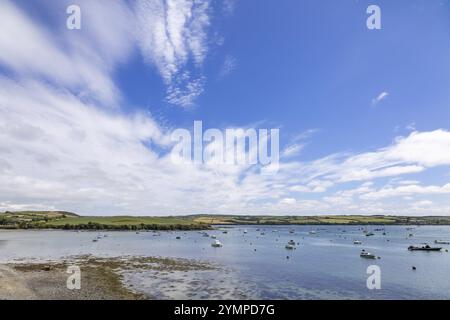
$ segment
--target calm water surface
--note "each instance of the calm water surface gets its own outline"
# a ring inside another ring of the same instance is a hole
[[[406,226],[370,227],[375,235],[369,238],[364,235],[360,226],[322,226],[318,227],[304,226],[235,226],[229,228],[207,232],[215,236],[224,244],[223,248],[211,248],[212,239],[196,231],[186,232],[160,232],[158,236],[151,232],[83,232],[59,231],[0,231],[0,263],[22,260],[53,260],[63,257],[90,254],[101,257],[114,257],[130,255],[186,258],[209,261],[222,266],[228,270],[222,274],[206,273],[197,277],[210,277],[209,286],[234,286],[243,297],[265,299],[450,299],[450,254],[444,250],[450,247],[442,244],[443,252],[411,252],[406,249],[410,244],[432,243],[436,240],[450,241],[450,226],[421,226],[408,231]],[[366,288],[367,266],[377,264],[381,269],[381,290],[370,290]],[[154,277],[150,282],[150,275],[140,273],[130,280],[144,291],[156,285]],[[359,255],[362,248],[382,258],[378,260],[361,259]],[[213,295],[204,287],[205,292],[193,298],[228,298],[219,294]],[[177,289],[171,289],[173,294],[168,294],[165,287],[161,285],[161,296],[168,298],[177,298]],[[296,250],[290,251],[284,248],[290,238],[299,243]],[[91,241],[99,234],[108,236],[95,243]],[[363,245],[354,245],[352,240],[361,240]],[[236,298],[236,290],[230,292],[229,298]],[[381,231],[373,231],[377,228],[385,228],[386,235]],[[308,234],[313,229],[317,234]],[[412,266],[416,267],[417,271],[412,271]],[[223,230],[229,231],[224,235]]]

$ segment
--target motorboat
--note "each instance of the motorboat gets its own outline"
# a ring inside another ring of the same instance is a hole
[[[362,258],[371,259],[375,259],[377,258],[374,254],[367,252],[364,250],[362,250],[360,254],[361,259]]]
[[[290,245],[294,245],[295,247],[296,243],[294,240],[291,240],[287,243]]]
[[[216,239],[218,237],[214,235],[211,236],[212,239]]]
[[[366,237],[373,236],[374,236],[374,233],[372,232],[368,232],[367,234],[366,232]]]
[[[362,241],[356,240],[355,241],[354,239],[353,244],[357,245],[361,245],[362,243]]]
[[[312,230],[310,231],[309,232],[310,235],[315,235],[317,232],[313,230]]]
[[[244,230],[243,233],[246,234],[249,232],[246,230]]]
[[[295,245],[289,244],[289,243],[284,247],[289,250],[294,250],[295,249]]]
[[[432,247],[428,245],[424,245],[422,246],[409,246],[408,249],[410,251],[439,251],[443,248],[439,247]]]
[[[223,247],[223,245],[219,240],[215,240],[211,245],[211,246],[216,248]]]

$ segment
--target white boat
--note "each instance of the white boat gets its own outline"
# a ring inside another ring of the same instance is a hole
[[[295,247],[296,244],[294,240],[291,240],[287,243],[290,245],[294,245]]]
[[[310,231],[309,232],[310,235],[315,235],[317,232],[313,230],[312,230]]]
[[[216,248],[223,247],[223,245],[219,240],[215,240],[211,245],[211,246]]]
[[[353,244],[357,245],[361,245],[362,243],[362,241],[356,240],[355,241],[354,239]]]
[[[216,239],[218,237],[214,235],[211,236],[212,239]]]
[[[246,230],[244,230],[243,233],[246,234],[249,232]]]
[[[450,243],[450,242],[441,240],[435,240],[434,243],[437,244],[442,244],[449,245]]]
[[[376,259],[377,257],[375,255],[365,251],[366,250],[362,250],[360,254],[361,259],[362,258],[371,259]]]
[[[291,244],[288,243],[285,247],[286,249],[290,250],[294,250],[295,248],[295,246]]]

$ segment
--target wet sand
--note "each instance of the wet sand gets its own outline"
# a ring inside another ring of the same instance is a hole
[[[138,273],[151,270],[166,273],[211,270],[215,268],[205,263],[190,260],[147,257],[100,258],[88,257],[76,257],[61,261],[51,262],[20,262],[0,265],[0,300],[124,300],[157,299],[161,297],[136,291],[131,283],[127,283],[124,279],[124,274]],[[81,271],[81,290],[69,290],[66,283],[69,276],[66,269],[70,266],[79,266]]]

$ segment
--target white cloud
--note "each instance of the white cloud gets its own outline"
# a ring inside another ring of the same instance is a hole
[[[286,148],[283,151],[281,155],[282,158],[286,158],[291,157],[297,155],[303,150],[304,146],[305,145],[299,144],[293,144],[291,145],[290,145]]]
[[[210,6],[209,0],[137,0],[134,7],[136,14],[138,26],[137,36],[143,56],[158,69],[168,88],[167,99],[171,103],[186,107],[192,106],[196,97],[203,91],[203,79],[192,75],[185,69],[189,61],[200,67],[208,51],[207,40],[207,29],[210,24],[209,10]]]
[[[118,105],[120,101],[120,94],[111,78],[117,66],[128,61],[136,47],[139,47],[146,62],[156,67],[166,85],[168,102],[183,107],[193,106],[196,98],[203,92],[205,79],[200,70],[208,50],[208,28],[210,24],[210,0],[137,0],[136,2],[99,0],[97,1],[81,0],[77,3],[82,9],[82,30],[68,30],[62,27],[49,30],[18,8],[9,0],[0,2],[0,30],[9,30],[0,34],[0,63],[21,76],[45,78],[58,86],[62,85],[84,98],[92,98],[109,105]],[[67,0],[57,2],[44,0],[43,4],[55,11],[65,14],[65,9],[71,2]],[[60,15],[60,20],[66,19],[66,15]]]
[[[116,105],[121,96],[110,77],[113,70],[113,64],[119,59],[125,59],[130,50],[125,31],[120,32],[116,27],[111,26],[114,22],[116,26],[126,19],[125,10],[119,3],[110,4],[101,0],[94,5],[91,1],[81,1],[86,9],[85,21],[90,27],[86,33],[87,37],[82,37],[75,32],[64,29],[58,30],[61,34],[68,32],[73,32],[65,37],[56,37],[43,26],[34,21],[22,11],[15,7],[9,0],[4,0],[0,4],[0,63],[20,76],[31,78],[44,78],[59,86],[63,86],[80,95],[98,100],[109,105]],[[105,19],[104,15],[110,17],[113,21]],[[104,7],[95,8],[102,2]],[[63,6],[61,1],[56,6]],[[58,38],[64,39],[56,42]],[[54,7],[54,1],[50,4]],[[129,26],[128,22],[123,24]],[[65,13],[65,9],[60,11]]]
[[[386,99],[389,95],[389,93],[385,91],[383,92],[381,92],[376,98],[372,99],[372,106],[376,106],[378,104],[382,101]]]
[[[235,5],[235,0],[223,0],[223,10],[226,15],[230,15],[234,13],[235,8],[236,4]]]
[[[416,131],[416,123],[414,122],[412,122],[406,126],[406,130],[411,131]]]
[[[408,185],[396,187],[388,187],[375,191],[369,192],[361,196],[364,199],[378,200],[379,199],[391,197],[396,197],[416,195],[433,194],[450,194],[450,183],[443,186],[430,186],[412,185]]]
[[[237,59],[231,55],[227,55],[225,58],[224,62],[219,73],[219,78],[223,78],[227,76],[233,72],[236,69],[237,65]]]
[[[68,30],[57,30],[54,36],[45,28],[32,20],[9,1],[0,2],[0,30],[12,30],[0,33],[0,64],[14,73],[14,78],[0,78],[0,210],[55,208],[89,214],[142,214],[237,213],[260,214],[375,213],[448,213],[449,183],[442,186],[423,186],[418,183],[401,183],[376,189],[372,181],[385,177],[407,179],[409,175],[440,166],[450,166],[450,132],[442,129],[426,132],[412,132],[409,136],[399,137],[389,146],[362,153],[332,154],[309,162],[287,161],[287,157],[299,153],[305,141],[316,130],[310,130],[296,137],[285,151],[277,175],[263,176],[252,166],[219,167],[209,163],[203,166],[191,164],[174,165],[161,149],[170,151],[169,132],[147,114],[125,113],[120,109],[120,95],[113,81],[114,71],[118,64],[127,61],[138,43],[146,60],[157,68],[168,88],[167,99],[174,104],[188,107],[203,90],[205,79],[189,71],[191,63],[199,68],[208,52],[207,39],[210,6],[209,1],[169,0],[138,0],[131,9],[125,1],[82,1],[83,6],[89,6],[85,22],[92,26],[81,34],[72,34],[59,41],[54,40]],[[432,201],[414,198],[421,195],[442,196]],[[406,197],[413,201],[409,206],[398,200]],[[361,186],[351,189],[345,189],[359,180]],[[104,108],[105,104],[114,104],[117,108]],[[89,13],[101,10],[107,10],[98,15]]]
[[[293,198],[285,198],[281,200],[280,203],[280,204],[287,205],[292,205],[297,203],[297,201]]]

